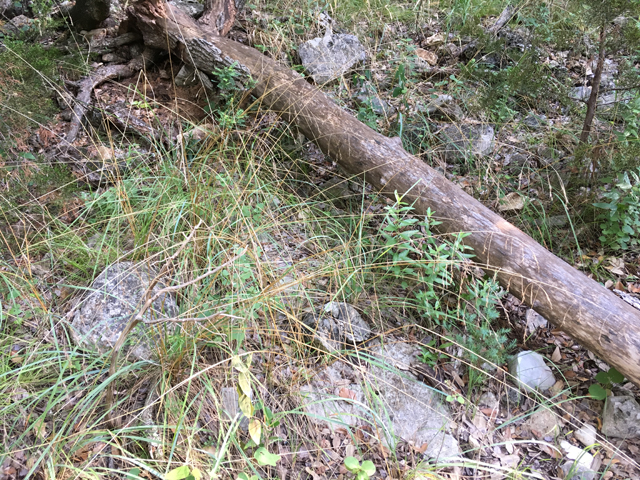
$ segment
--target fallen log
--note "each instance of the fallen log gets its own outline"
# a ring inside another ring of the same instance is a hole
[[[303,133],[351,174],[360,175],[377,190],[393,199],[397,191],[423,215],[429,207],[443,223],[437,229],[442,234],[469,232],[464,242],[473,248],[477,262],[481,267],[496,273],[501,284],[558,327],[615,367],[636,385],[640,385],[640,313],[611,292],[552,254],[531,238],[477,201],[422,161],[406,152],[398,139],[384,137],[363,124],[339,107],[298,74],[281,66],[255,49],[216,35],[217,30],[196,22],[178,9],[160,0],[143,0],[129,8],[147,46],[168,50],[205,73],[221,66],[236,65],[256,80],[252,92],[260,104],[278,113],[286,120],[295,124]]]

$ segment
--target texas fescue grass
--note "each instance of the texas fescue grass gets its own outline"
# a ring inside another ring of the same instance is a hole
[[[2,254],[0,269],[0,462],[16,460],[25,473],[53,478],[178,478],[175,468],[185,468],[194,478],[275,477],[282,472],[256,461],[251,428],[223,402],[223,392],[251,390],[252,420],[260,420],[260,440],[269,453],[288,452],[294,469],[299,455],[325,456],[319,428],[300,406],[298,390],[326,364],[351,356],[364,366],[381,363],[361,346],[353,350],[329,353],[319,346],[301,320],[305,313],[330,301],[343,301],[359,307],[380,339],[407,339],[460,365],[476,388],[468,388],[465,404],[453,398],[455,418],[476,414],[472,403],[492,374],[485,371],[488,363],[504,364],[508,353],[507,332],[496,325],[503,292],[490,275],[473,274],[458,236],[440,237],[430,231],[435,219],[414,217],[410,205],[385,199],[368,190],[360,178],[348,178],[317,152],[304,154],[308,143],[281,121],[252,104],[242,112],[229,100],[225,112],[213,112],[206,139],[199,142],[189,137],[170,148],[156,143],[153,154],[129,171],[115,173],[108,184],[92,188],[78,181],[65,165],[46,165],[35,156],[1,168],[12,190],[2,193]],[[111,356],[80,349],[71,340],[70,321],[81,297],[90,291],[92,281],[107,265],[127,260],[166,270],[165,283],[178,287],[179,316],[148,328],[159,335],[152,358],[141,362],[121,354],[114,375],[110,375]],[[527,477],[526,466],[498,468],[475,459],[472,449],[464,460],[422,462],[417,452],[404,458],[384,449],[386,471],[402,471],[406,478],[444,478],[463,467]],[[397,21],[415,12],[408,3],[363,2],[333,3],[334,14],[354,19],[368,11],[376,22]],[[480,7],[461,1],[451,2],[451,18],[475,19]],[[313,20],[291,2],[278,2],[274,8],[294,9],[299,27],[311,27]],[[389,426],[392,412],[368,404],[362,410]],[[320,185],[333,176],[349,188],[328,192]],[[371,456],[368,446],[349,431],[358,455]],[[196,127],[181,117],[178,124],[184,133]],[[115,389],[115,405],[107,406],[107,388]],[[485,7],[499,14],[500,1]],[[500,378],[501,394],[512,388]],[[283,39],[289,26],[276,25]],[[110,413],[119,420],[116,427],[108,421]],[[367,385],[371,397],[380,385]],[[331,475],[339,476],[340,459]],[[217,272],[198,281],[194,280],[211,271]],[[549,404],[562,407],[556,398]]]
[[[304,310],[331,300],[370,304],[367,313],[381,333],[392,326],[381,312],[390,307],[418,320],[417,302],[408,300],[406,289],[396,287],[402,262],[393,262],[375,228],[385,217],[365,212],[376,198],[360,193],[344,201],[324,196],[304,173],[300,158],[291,158],[278,142],[291,137],[284,125],[278,124],[265,135],[251,129],[212,131],[205,147],[194,142],[167,152],[158,146],[157,161],[143,164],[103,187],[81,191],[84,205],[73,222],[65,223],[50,214],[47,225],[14,243],[1,271],[2,321],[0,380],[3,461],[19,454],[30,472],[47,472],[50,476],[100,475],[127,472],[134,478],[144,472],[159,478],[181,464],[210,473],[233,476],[257,468],[246,445],[248,438],[237,419],[229,419],[221,403],[220,389],[238,387],[230,359],[257,352],[252,377],[254,404],[267,406],[286,429],[291,446],[315,445],[309,421],[300,409],[294,389],[314,373],[309,364],[334,359],[311,343],[300,321]],[[220,273],[176,292],[181,312],[177,323],[156,330],[164,333],[156,347],[156,356],[148,361],[120,360],[115,376],[109,376],[110,357],[79,349],[70,339],[69,320],[64,314],[89,289],[91,280],[112,262],[126,260],[147,263],[158,270],[171,258],[167,283],[184,285],[242,251],[247,252]],[[107,421],[105,390],[113,382],[116,394],[115,415],[123,421],[114,429]],[[299,371],[290,385],[270,384],[277,356],[280,367]],[[44,209],[41,194],[14,206],[15,211]],[[180,318],[205,317],[220,313],[214,320],[179,323]],[[420,259],[406,259],[414,268]],[[190,234],[193,240],[180,248]],[[409,283],[418,278],[408,273]]]

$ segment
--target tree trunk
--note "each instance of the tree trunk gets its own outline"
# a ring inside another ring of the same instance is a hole
[[[496,273],[500,283],[550,321],[614,366],[636,384],[640,386],[640,313],[615,295],[553,255],[524,233],[484,206],[423,162],[405,151],[399,138],[387,138],[377,133],[340,108],[298,74],[280,66],[257,50],[225,38],[215,36],[207,25],[199,25],[172,5],[143,0],[131,9],[147,46],[167,49],[204,72],[235,63],[256,81],[253,93],[261,105],[278,113],[289,122],[295,123],[303,133],[350,173],[363,176],[375,189],[392,198],[397,191],[423,215],[429,207],[443,223],[438,228],[439,233],[471,232],[464,240],[474,251],[478,265],[492,273]]]
[[[595,116],[600,83],[605,59],[605,35],[606,29],[604,24],[603,24],[600,31],[599,46],[599,53],[597,66],[595,71],[590,96],[587,103],[587,110],[580,138],[579,145],[582,146],[588,142],[590,134],[592,123]]]

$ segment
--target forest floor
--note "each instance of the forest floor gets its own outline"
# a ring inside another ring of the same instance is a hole
[[[30,478],[313,478],[580,478],[631,479],[640,477],[640,419],[634,437],[602,435],[604,396],[640,397],[637,386],[608,374],[609,366],[500,287],[490,273],[475,268],[454,238],[430,235],[439,213],[420,218],[399,198],[395,203],[343,172],[309,140],[234,85],[233,70],[212,72],[213,84],[177,80],[180,61],[164,53],[137,75],[95,87],[86,122],[74,144],[82,156],[49,156],[69,130],[78,81],[102,66],[123,63],[141,52],[141,42],[112,47],[125,14],[117,5],[103,28],[79,35],[60,17],[37,14],[17,30],[0,38],[0,480]],[[338,79],[320,87],[336,103],[385,136],[399,136],[409,150],[567,262],[638,306],[640,197],[637,91],[599,108],[588,148],[578,143],[585,112],[584,94],[595,69],[597,29],[579,16],[527,5],[515,11],[509,23],[495,36],[485,34],[505,6],[497,1],[414,6],[352,1],[333,7],[277,2],[246,5],[230,36],[303,73],[296,46],[332,31],[357,35],[368,58]],[[92,351],[76,344],[72,324],[101,271],[122,261],[150,267],[173,287],[178,316],[145,331],[155,353],[149,358],[121,358],[112,376],[110,351]],[[412,404],[421,404],[424,384],[437,394],[437,404],[447,412],[446,434],[454,438],[460,455],[447,458],[426,454],[430,445],[391,431],[391,442],[381,432]],[[612,44],[605,63],[602,90],[637,84],[640,57],[632,41],[640,35],[636,17],[612,21]],[[372,332],[366,341],[343,340],[337,349],[307,323],[331,301],[352,305]],[[514,382],[509,361],[521,351],[536,351],[545,358],[557,381],[543,393],[520,391]],[[353,422],[320,413],[302,399],[309,386],[329,382],[337,365],[342,371],[333,396],[358,406]],[[412,372],[412,387],[393,408],[374,381],[377,375],[403,376],[398,370]],[[385,347],[408,344],[413,356],[407,365],[395,364]],[[230,415],[222,391],[235,397],[237,416]],[[453,127],[464,134],[460,143],[443,133]],[[115,389],[116,406],[107,404],[110,385]],[[121,425],[110,424],[110,409],[122,418]],[[588,467],[577,466],[589,454]]]

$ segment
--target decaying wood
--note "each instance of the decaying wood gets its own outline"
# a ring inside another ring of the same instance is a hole
[[[215,67],[237,64],[256,81],[253,93],[261,105],[278,113],[286,120],[296,124],[303,133],[351,174],[363,176],[377,190],[393,199],[396,191],[422,215],[430,208],[443,223],[437,229],[442,234],[469,232],[464,242],[474,249],[477,262],[482,268],[496,273],[500,283],[550,321],[624,373],[633,382],[640,385],[640,313],[609,291],[552,254],[524,233],[487,208],[419,159],[404,151],[399,139],[390,139],[377,133],[340,108],[306,80],[291,70],[282,67],[256,50],[228,39],[216,36],[207,26],[199,25],[179,10],[158,0],[144,0],[130,9],[147,46],[167,49],[204,72],[211,72]]]
[[[514,8],[512,5],[507,5],[493,24],[486,29],[487,34],[493,35],[495,36],[507,23],[513,16]],[[458,48],[450,55],[455,58],[462,56],[467,51],[475,49],[478,45],[478,41],[473,41],[469,43]]]
[[[234,23],[237,14],[242,8],[245,2],[244,0],[206,0],[204,11],[198,22],[209,27],[215,29],[215,33],[222,36],[226,35],[231,29]]]
[[[77,137],[82,127],[86,112],[90,106],[92,93],[94,89],[103,83],[111,79],[124,78],[131,76],[140,71],[144,66],[144,55],[135,58],[126,64],[122,65],[112,65],[100,67],[91,75],[78,82],[67,82],[68,85],[78,89],[73,110],[71,125],[61,145],[68,147]]]
[[[157,142],[161,142],[168,146],[169,139],[162,135],[162,130],[156,130],[146,122],[133,114],[131,107],[124,102],[117,102],[94,110],[94,117],[97,117],[102,124],[110,124],[122,134],[132,133],[141,140],[147,146],[151,146]]]

